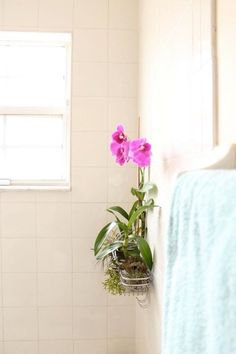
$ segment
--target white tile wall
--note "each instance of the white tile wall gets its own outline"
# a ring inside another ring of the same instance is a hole
[[[9,342],[5,342],[4,346],[6,354],[38,354],[38,345],[36,341],[7,341]]]
[[[106,307],[97,306],[95,312],[94,307],[86,306],[82,307],[75,307],[73,313],[73,326],[74,331],[73,335],[75,339],[95,339],[106,338],[107,332],[107,322]]]
[[[80,341],[75,341],[74,352],[74,354],[89,353],[98,354],[102,354],[107,353],[107,344],[106,340],[78,340]]]
[[[35,207],[36,209],[35,203],[24,203],[18,202],[20,203],[4,203],[1,208],[1,230],[3,237],[28,237],[30,238],[35,237],[36,225],[36,218]],[[4,193],[3,196],[10,196],[10,193]]]
[[[104,226],[107,220],[107,216],[105,211],[107,206],[106,203],[72,203],[72,236],[76,238],[84,238],[88,237],[92,238],[94,234]],[[91,216],[88,224],[87,215]]]
[[[129,188],[136,183],[136,174],[133,168],[117,168],[109,151],[109,138],[118,123],[124,123],[130,136],[135,138],[137,130],[137,56],[138,44],[137,21],[138,0],[0,0],[0,30],[47,31],[72,32],[73,40],[72,69],[72,189],[68,192],[35,191],[7,192],[0,193],[0,354],[133,354],[134,325],[135,321],[134,306],[134,298],[107,296],[103,289],[103,271],[101,266],[96,264],[92,251],[95,235],[107,221],[108,217],[105,210],[108,205],[129,202]]]
[[[4,309],[0,308],[0,349],[1,347],[1,342],[2,342],[4,338],[3,333],[3,310]]]
[[[133,338],[129,339],[123,338],[125,339],[110,339],[108,342],[108,350],[109,354],[126,354],[127,352],[130,354],[136,354],[135,349],[135,344]]]
[[[54,340],[59,339],[72,339],[72,307],[40,307],[38,311],[38,333],[39,339],[50,339]]]
[[[74,97],[72,103],[72,131],[94,131],[98,132],[103,131],[104,133],[107,129],[107,122],[108,118],[107,109],[107,98],[87,97]],[[115,126],[113,124],[112,128]]]
[[[110,28],[121,29],[137,29],[138,23],[138,12],[137,1],[135,0],[110,0],[109,3],[109,26]]]
[[[65,4],[65,0],[39,0],[39,4],[38,21],[39,27],[54,28],[54,27],[59,28],[63,31],[63,28],[71,28],[72,26],[73,10],[73,0],[67,0]]]
[[[90,63],[80,62],[75,62],[73,68],[73,78],[74,76],[73,85],[73,91],[74,95],[78,96],[82,96],[88,97],[92,96],[97,97],[102,97],[107,96],[107,77],[108,79],[107,65],[106,63],[88,62]]]
[[[87,167],[91,166],[98,167],[102,167],[100,166],[106,167],[107,161],[106,159],[107,155],[108,138],[106,132],[93,132],[72,132],[72,165],[76,167]],[[80,151],[80,154],[77,152]]]
[[[73,349],[73,345],[72,341],[68,340],[54,340],[56,341],[50,340],[52,341],[40,341],[39,346],[39,350],[38,354],[74,354]]]
[[[114,98],[110,98],[109,103],[109,110],[108,114],[109,120],[109,130],[112,130],[114,126],[115,126],[121,122],[120,116],[121,117],[123,117],[122,122],[127,129],[127,132],[129,132],[129,138],[133,138],[137,136],[137,110],[136,99],[134,98],[120,98],[116,97]],[[114,161],[112,165],[113,167],[114,165]]]
[[[96,261],[93,255],[92,250],[94,243],[94,238],[90,238],[86,237],[88,238],[74,238],[73,241],[73,272],[76,273],[87,273],[102,272],[102,270],[101,266],[98,266]]]
[[[108,5],[109,1],[107,0],[75,0],[74,23],[74,27],[77,28],[107,28],[108,16]]]
[[[39,237],[62,237],[66,238],[70,237],[71,231],[71,205],[68,203],[49,203],[37,203],[37,235]]]
[[[2,275],[3,291],[3,306],[10,307],[33,307],[37,305],[37,280],[36,273],[5,273]]]
[[[74,61],[83,62],[90,62],[92,58],[92,60],[96,62],[107,62],[108,38],[107,29],[81,29],[79,30],[75,30],[74,35],[74,42],[75,42],[74,46],[73,57]]]
[[[110,63],[109,68],[109,93],[111,97],[136,97],[137,95],[137,66],[136,64],[124,63]]]
[[[36,340],[38,335],[37,324],[38,324],[37,319],[37,312],[36,308],[21,307],[17,308],[9,307],[5,307],[3,310],[3,316],[4,340]]]
[[[27,27],[27,26],[31,27],[36,26],[37,22],[38,10],[38,0],[6,0],[8,1],[3,1],[3,6],[4,6],[2,14],[3,14],[3,23],[8,26],[18,26]]]
[[[133,338],[135,334],[135,329],[133,325],[133,320],[135,317],[135,309],[134,307],[126,306],[119,306],[119,308],[112,306],[108,308],[108,337],[113,339],[122,338]]]
[[[104,275],[99,273],[89,274],[89,278],[87,273],[81,273],[79,274],[74,274],[73,283],[74,295],[73,293],[74,305],[77,306],[106,306],[107,302],[107,298],[104,295],[104,289],[102,283],[104,280]]]
[[[38,272],[56,272],[60,273],[63,272],[67,273],[72,271],[72,259],[71,240],[66,238],[42,238],[37,240],[37,247],[38,255],[37,253],[38,263]]]
[[[72,202],[96,203],[105,203],[107,199],[107,172],[108,174],[107,168],[99,167],[95,168],[95,167],[83,167],[79,168],[72,168],[72,186],[73,184],[72,193]]]
[[[138,35],[137,31],[121,30],[110,30],[109,33],[109,61],[113,62],[128,63],[136,63],[138,58],[137,59],[138,39]]]
[[[3,0],[0,0],[0,26],[4,25],[3,24]]]
[[[23,273],[27,272],[32,273],[36,272],[37,267],[36,246],[36,239],[14,238],[3,238],[1,243],[2,247],[2,271],[9,273]]]
[[[48,307],[66,307],[71,306],[72,296],[72,277],[71,273],[38,273],[38,302],[39,306]]]

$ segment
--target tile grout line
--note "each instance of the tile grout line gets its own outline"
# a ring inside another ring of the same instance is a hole
[[[36,26],[38,32],[39,30],[39,14],[40,4],[40,0],[37,0],[37,15]]]
[[[2,325],[2,340],[3,350],[3,354],[5,354],[5,340],[4,321],[4,311],[3,288],[3,256],[2,231],[2,211],[3,205],[2,207],[2,202],[1,193],[0,195],[0,237],[0,249],[1,247],[0,254],[1,260],[0,264],[1,270],[1,277],[0,282],[1,280],[1,299],[2,313],[1,317]]]
[[[37,320],[37,353],[39,354],[39,265],[38,254],[39,256],[38,247],[38,218],[37,220],[38,213],[37,202],[36,193],[35,195],[35,237],[36,255],[36,302]]]
[[[72,77],[71,82],[71,106],[70,127],[70,133],[71,139],[70,144],[71,144],[70,148],[71,152],[70,163],[70,169],[71,177],[70,175],[71,183],[71,192],[72,193],[73,183],[72,178],[72,141],[73,125],[72,127],[73,119],[73,114],[72,116],[73,110],[73,82],[74,78],[73,74],[74,70],[74,54],[75,42],[74,44],[75,38],[75,18],[76,4],[76,0],[73,0],[73,4],[72,9],[73,9],[72,18],[72,41],[71,62],[71,73]],[[74,252],[73,248],[74,244],[72,234],[72,205],[73,207],[72,198],[72,194],[71,195],[70,202],[70,230],[71,236],[70,234],[71,242],[71,310],[72,308],[71,313],[72,329],[71,327],[72,333],[71,332],[72,338],[72,353],[75,354],[76,352],[75,342],[74,337],[74,315],[75,317],[74,310]]]

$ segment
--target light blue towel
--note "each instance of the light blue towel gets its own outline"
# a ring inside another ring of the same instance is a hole
[[[162,354],[236,354],[236,170],[205,170],[187,173],[179,177],[174,191],[170,215],[169,229],[166,242],[166,269],[164,299]]]

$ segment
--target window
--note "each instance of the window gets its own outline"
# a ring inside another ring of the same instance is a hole
[[[67,33],[48,33],[0,32],[0,188],[69,188],[69,132],[70,110],[70,78],[71,56],[71,35]]]

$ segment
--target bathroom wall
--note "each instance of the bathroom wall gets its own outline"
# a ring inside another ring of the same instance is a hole
[[[163,241],[167,225],[167,219],[171,188],[173,181],[174,168],[182,158],[190,158],[211,148],[215,140],[213,118],[214,106],[212,84],[211,21],[210,0],[140,0],[140,49],[139,114],[141,118],[141,132],[151,141],[153,148],[152,164],[149,178],[159,186],[159,194],[157,202],[161,207],[156,209],[154,213],[149,216],[149,239],[154,252],[156,263],[154,274],[154,285],[150,295],[149,305],[146,310],[137,307],[136,334],[136,354],[160,354],[161,342],[161,316],[164,266],[164,256]]]
[[[236,2],[232,0],[218,0],[217,3],[218,46],[218,72],[219,76],[218,80],[219,84],[219,141],[222,144],[236,143],[236,111],[235,88],[236,69],[235,68],[236,52],[235,48],[236,34]]]
[[[132,298],[106,296],[101,285],[103,278],[102,269],[95,264],[92,254],[93,241],[99,229],[107,220],[105,210],[108,205],[120,203],[126,205],[130,202],[129,189],[136,181],[136,170],[130,167],[117,168],[108,151],[109,137],[117,123],[123,122],[130,136],[137,135],[137,96],[138,0],[0,0],[0,30],[41,31],[73,32],[72,105],[72,188],[70,192],[41,191],[0,192],[0,354],[134,354],[135,320],[135,306]]]

